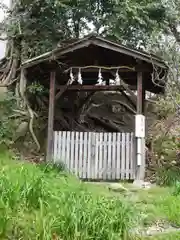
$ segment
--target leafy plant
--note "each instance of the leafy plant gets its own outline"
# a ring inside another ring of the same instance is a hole
[[[16,107],[15,102],[16,104],[16,100],[14,96],[11,92],[7,92],[9,93],[4,94],[4,96],[1,95],[0,102],[0,140],[0,144],[5,143],[9,143],[12,139],[13,134],[12,134],[17,126],[15,122],[11,117],[14,113],[13,111]]]
[[[177,181],[174,186],[173,195],[176,196],[180,196],[180,181]]]
[[[29,91],[29,93],[31,93],[35,95],[36,94],[41,94],[45,92],[45,90],[44,86],[39,83],[35,81],[36,82],[34,82],[30,85],[28,86],[27,91]]]

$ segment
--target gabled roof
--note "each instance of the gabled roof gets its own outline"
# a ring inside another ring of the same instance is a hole
[[[37,57],[28,60],[22,63],[22,68],[27,68],[52,59],[56,60],[57,59],[64,55],[82,48],[88,47],[92,45],[106,49],[110,50],[110,51],[126,55],[127,56],[132,57],[138,60],[144,61],[148,63],[151,63],[156,66],[161,68],[166,69],[168,68],[164,61],[160,58],[153,54],[152,54],[134,49],[128,47],[118,43],[113,42],[101,37],[93,35],[90,35],[86,37],[69,44],[62,46],[57,48],[52,51],[45,53]]]

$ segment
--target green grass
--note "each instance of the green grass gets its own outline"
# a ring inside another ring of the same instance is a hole
[[[0,156],[0,240],[10,239],[17,240],[23,239],[32,240],[49,240],[53,239],[58,240],[95,240],[116,240],[136,239],[136,237],[128,236],[129,230],[138,227],[136,226],[146,227],[154,225],[158,222],[167,223],[175,226],[180,227],[180,196],[178,189],[154,187],[148,190],[140,190],[132,189],[132,185],[125,183],[124,186],[130,190],[127,192],[121,193],[109,191],[106,183],[101,184],[83,183],[73,176],[68,175],[57,167],[50,166],[44,164],[38,165],[16,160],[5,150]],[[166,239],[173,240],[180,239],[180,233],[173,233],[171,234],[162,234],[152,237],[147,237],[140,240],[153,239],[157,240]]]
[[[0,239],[12,239],[16,240],[23,239],[30,239],[49,240],[53,239],[74,240],[74,239],[83,240],[89,239],[105,240],[128,239],[128,231],[133,225],[136,219],[136,214],[133,206],[123,199],[104,194],[104,192],[100,193],[86,184],[82,183],[73,176],[69,176],[55,168],[43,165],[39,166],[23,162],[12,160],[12,156],[7,153],[0,153]]]
[[[146,191],[148,190],[142,190],[138,191],[137,196],[138,194],[138,199],[135,203],[137,209],[141,212],[144,217],[143,218],[143,224],[146,225],[151,225],[159,221],[163,222],[167,222],[174,226],[179,227],[180,227],[180,195],[177,196],[173,195],[173,190],[169,188],[164,188],[156,187]]]
[[[160,234],[156,236],[146,237],[139,240],[179,240],[180,238],[180,233],[170,233],[168,234]]]

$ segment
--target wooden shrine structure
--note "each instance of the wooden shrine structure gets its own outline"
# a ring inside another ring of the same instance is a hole
[[[55,101],[61,97],[64,92],[88,92],[111,91],[119,91],[135,105],[137,115],[145,115],[145,95],[147,91],[157,94],[164,92],[168,68],[162,59],[152,54],[129,48],[116,42],[110,41],[101,37],[93,35],[88,36],[76,41],[61,43],[61,45],[55,49],[38,57],[25,61],[22,65],[23,70],[25,68],[30,78],[32,71],[34,75],[39,76],[40,72],[37,66],[41,66],[44,75],[49,76],[49,110],[48,123],[47,146],[46,156],[48,160],[52,158],[53,154],[54,138],[54,111]],[[141,164],[137,168],[136,178],[143,178],[145,170],[145,161],[143,155]],[[137,162],[136,156],[134,160],[134,162]],[[144,145],[141,146],[144,150]]]

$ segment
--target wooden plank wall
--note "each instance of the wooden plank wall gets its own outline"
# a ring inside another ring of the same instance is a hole
[[[60,132],[54,132],[54,163],[58,164],[63,163],[67,170],[76,175],[81,179],[94,180],[116,180],[135,179],[135,162],[134,139],[134,133],[105,133],[83,132],[68,132],[62,131]]]

